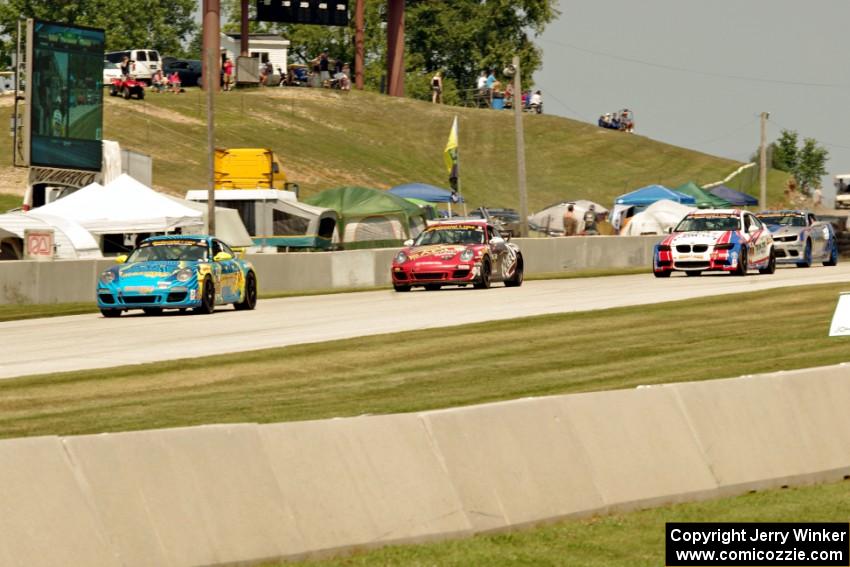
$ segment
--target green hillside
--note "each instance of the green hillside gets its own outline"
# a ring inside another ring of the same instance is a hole
[[[518,206],[514,136],[514,118],[511,112],[438,106],[416,100],[392,98],[368,92],[345,92],[299,88],[272,88],[221,93],[215,98],[216,144],[223,147],[270,147],[281,155],[290,180],[300,184],[304,196],[339,185],[361,185],[383,189],[412,180],[446,186],[442,154],[454,114],[459,115],[462,192],[472,206]],[[741,165],[735,162],[658,142],[638,135],[626,134],[555,116],[528,115],[524,116],[529,204],[530,211],[565,198],[591,198],[609,207],[617,195],[653,182],[673,187],[691,179],[701,184],[720,180]],[[185,94],[151,94],[143,101],[106,97],[104,137],[154,157],[154,184],[158,188],[179,194],[190,188],[205,188],[207,179],[205,94],[193,88]],[[774,202],[780,197],[783,177],[772,171],[770,191]],[[0,168],[10,163],[10,137],[4,137],[0,149]],[[7,103],[0,107],[0,121],[5,124],[11,107]]]

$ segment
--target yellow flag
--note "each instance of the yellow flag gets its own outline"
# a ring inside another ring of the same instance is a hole
[[[458,127],[457,116],[455,116],[453,123],[444,152],[444,160],[447,170],[452,176],[457,177],[458,153]]]

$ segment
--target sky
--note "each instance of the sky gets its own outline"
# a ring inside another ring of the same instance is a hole
[[[759,146],[759,112],[768,111],[767,143],[778,139],[782,129],[796,130],[801,139],[812,136],[829,150],[828,177],[824,178],[824,196],[833,196],[831,175],[850,172],[850,139],[843,139],[843,126],[850,124],[850,114],[841,104],[850,98],[850,68],[847,61],[850,50],[850,2],[845,0],[559,0],[560,15],[536,41],[543,50],[543,67],[535,75],[536,87],[543,91],[545,112],[596,124],[599,115],[629,107],[635,114],[636,132],[656,140],[746,162]]]

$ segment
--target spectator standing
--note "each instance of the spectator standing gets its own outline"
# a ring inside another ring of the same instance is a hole
[[[816,208],[822,206],[823,202],[823,193],[821,188],[822,187],[818,186],[813,190],[814,206]]]
[[[485,88],[489,90],[493,89],[495,82],[496,84],[495,72],[492,68],[489,72],[487,77],[485,81]]]
[[[120,64],[120,69],[121,73],[125,78],[131,74],[133,61],[131,60],[129,56],[125,55],[122,60]]]
[[[596,214],[594,205],[590,205],[590,206],[583,216],[583,220],[585,225],[584,230],[584,234],[589,235],[593,235],[598,234],[596,223]]]
[[[229,92],[232,88],[233,80],[233,64],[230,58],[226,58],[223,64],[224,84],[224,90]]]
[[[578,226],[578,221],[575,216],[573,204],[568,204],[563,218],[564,232],[564,236],[575,236],[577,232]]]
[[[322,87],[326,85],[326,82],[330,80],[328,51],[326,50],[321,53],[319,60],[320,79]]]
[[[486,88],[487,77],[485,71],[482,71],[477,80],[476,85],[476,89],[480,90],[481,91]]]
[[[442,91],[443,87],[441,71],[438,70],[431,79],[432,101],[433,104],[442,104]]]

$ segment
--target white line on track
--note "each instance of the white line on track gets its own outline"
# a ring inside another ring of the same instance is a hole
[[[210,316],[171,314],[149,318],[136,311],[111,320],[96,314],[26,320],[0,323],[0,344],[3,350],[0,379],[39,374],[110,367],[212,355],[347,338],[545,314],[584,311],[811,284],[847,282],[850,291],[850,264],[836,267],[817,267],[809,269],[779,268],[775,275],[738,277],[721,274],[691,278],[679,273],[668,279],[657,279],[649,274],[609,277],[525,282],[521,288],[504,288],[497,283],[490,291],[448,288],[440,291],[400,293],[380,291],[260,300],[256,311],[237,312],[226,306]],[[735,309],[746,309],[746,305],[736,305]]]

